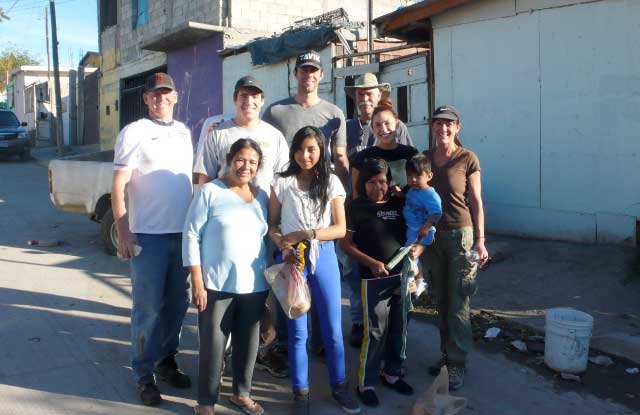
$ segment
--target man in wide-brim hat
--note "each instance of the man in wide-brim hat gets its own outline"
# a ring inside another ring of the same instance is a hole
[[[355,100],[358,110],[358,115],[352,119],[347,121],[347,151],[350,156],[366,147],[371,146],[375,144],[375,138],[370,124],[373,111],[378,104],[383,99],[389,99],[391,88],[390,83],[379,83],[375,74],[371,73],[365,73],[357,78],[354,86],[345,87],[345,93]],[[400,120],[397,129],[397,143],[414,146],[407,129],[406,125]]]

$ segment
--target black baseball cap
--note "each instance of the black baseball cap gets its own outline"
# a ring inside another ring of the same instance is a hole
[[[234,88],[234,92],[236,92],[241,88],[246,87],[244,88],[249,88],[249,87],[258,89],[261,93],[265,93],[262,84],[257,79],[252,76],[244,76],[237,81]]]
[[[309,50],[297,56],[296,61],[295,67],[296,69],[303,66],[310,66],[314,67],[318,69],[322,69],[320,57],[319,53],[313,50]]]
[[[446,105],[436,108],[431,118],[432,120],[439,119],[443,119],[455,121],[459,121],[459,115],[456,107]]]
[[[175,91],[175,85],[173,80],[171,76],[165,73],[161,72],[157,72],[147,77],[145,84],[145,92],[155,91],[155,90],[163,88],[169,89]]]

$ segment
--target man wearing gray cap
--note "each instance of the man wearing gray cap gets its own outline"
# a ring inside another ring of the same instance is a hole
[[[118,257],[130,259],[132,292],[131,328],[132,338],[132,369],[141,401],[146,405],[158,405],[163,401],[156,384],[156,377],[178,388],[188,388],[191,384],[190,378],[179,370],[175,358],[179,344],[181,327],[189,304],[188,270],[183,267],[181,251],[183,226],[192,196],[191,173],[193,154],[190,132],[183,124],[173,119],[173,110],[178,98],[172,78],[164,73],[155,73],[147,78],[143,98],[148,110],[148,117],[126,125],[117,137],[114,158],[114,175],[111,195],[113,212],[118,234]]]
[[[264,104],[264,92],[262,84],[255,78],[251,76],[244,76],[237,81],[235,85],[233,99],[236,111],[233,118],[225,121],[207,134],[204,142],[199,144],[193,171],[198,174],[198,184],[203,184],[223,175],[226,168],[226,156],[232,144],[240,138],[251,138],[258,143],[263,153],[263,159],[262,166],[256,174],[255,184],[269,194],[272,180],[275,173],[284,171],[289,159],[289,148],[282,133],[271,125],[260,120],[260,112]]]
[[[297,56],[294,72],[297,83],[297,91],[295,96],[286,98],[274,103],[266,109],[263,115],[263,120],[274,126],[283,133],[288,144],[290,145],[296,132],[304,126],[313,126],[319,128],[324,135],[338,176],[345,185],[349,184],[348,171],[348,162],[346,150],[346,125],[343,112],[335,105],[319,97],[318,92],[319,83],[324,77],[319,53],[311,50]]]
[[[375,145],[375,137],[372,128],[370,124],[373,111],[382,98],[388,98],[390,91],[390,83],[379,83],[377,77],[372,73],[366,73],[357,78],[354,86],[345,87],[345,91],[349,96],[355,100],[358,110],[358,115],[347,121],[347,150],[349,157],[361,150],[367,147]],[[403,122],[399,120],[396,131],[396,139],[399,144],[414,146],[406,126]]]

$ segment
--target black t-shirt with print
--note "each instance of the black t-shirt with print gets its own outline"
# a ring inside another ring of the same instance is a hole
[[[388,163],[391,170],[392,177],[392,181],[401,187],[406,186],[406,169],[405,171],[406,162],[419,152],[417,149],[408,145],[398,144],[396,148],[389,150],[383,149],[377,146],[369,147],[355,154],[353,158],[353,166],[359,170],[361,170],[363,162],[367,159],[378,158],[385,160]]]
[[[362,198],[347,203],[347,229],[353,232],[353,242],[359,250],[371,257],[386,264],[404,244],[406,237],[406,226],[402,212],[404,205],[404,200],[392,196],[386,203],[374,203]],[[369,268],[359,263],[360,276],[364,279],[373,278]],[[400,273],[402,266],[402,261],[390,273]]]

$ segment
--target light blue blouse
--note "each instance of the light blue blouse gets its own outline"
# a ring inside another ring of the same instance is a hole
[[[184,266],[201,265],[205,287],[211,290],[241,294],[265,291],[269,288],[263,274],[266,264],[266,250],[264,238],[267,233],[267,212],[268,194],[262,189],[251,202],[246,202],[238,195],[226,187],[222,181],[215,180],[202,186],[196,194],[190,206],[184,227],[182,248]]]

